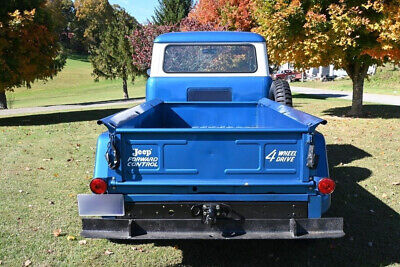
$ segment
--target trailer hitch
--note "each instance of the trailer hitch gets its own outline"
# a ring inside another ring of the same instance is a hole
[[[197,210],[202,211],[202,222],[210,226],[214,225],[216,222],[218,217],[219,218],[226,218],[231,211],[231,209],[228,205],[222,204],[205,204],[200,207],[202,208]],[[197,214],[200,215],[201,211]],[[193,211],[193,206],[192,209]]]

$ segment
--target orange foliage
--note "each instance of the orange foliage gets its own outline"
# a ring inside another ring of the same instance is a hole
[[[338,67],[346,68],[356,62],[366,65],[381,64],[388,61],[400,61],[400,1],[368,0],[356,7],[352,1],[342,0],[337,3],[327,3],[325,7],[318,4],[311,4],[309,0],[294,0],[290,1],[284,0],[269,1],[263,0],[255,0],[256,21],[258,25],[253,31],[260,33],[266,38],[270,57],[275,63],[291,62],[300,67],[312,67],[322,65],[334,64]]]
[[[194,9],[190,12],[188,18],[196,20],[203,24],[211,24],[216,26],[214,27],[224,27],[230,30],[246,31],[250,31],[254,26],[254,19],[252,10],[253,4],[253,0],[199,0]]]
[[[36,9],[21,12],[17,10],[13,13],[9,13],[9,20],[4,24],[0,25],[0,92],[6,90],[10,90],[15,86],[28,85],[32,83],[37,79],[45,79],[53,76],[61,69],[64,63],[56,59],[59,53],[58,38],[56,34],[50,31],[46,25],[35,22]]]

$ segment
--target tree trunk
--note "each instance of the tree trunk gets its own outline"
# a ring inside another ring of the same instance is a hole
[[[0,109],[7,109],[7,101],[5,91],[0,91]]]
[[[358,117],[362,115],[363,95],[364,80],[365,76],[362,77],[359,75],[353,79],[353,89],[352,104],[351,109],[349,113],[349,115],[353,116]]]
[[[351,109],[348,115],[355,117],[359,117],[362,116],[363,94],[364,85],[364,81],[368,71],[369,65],[356,62],[356,63],[349,65],[346,69],[347,72],[351,79],[352,79],[353,89],[352,104]]]
[[[124,99],[129,99],[128,91],[127,86],[127,79],[125,78],[123,78],[123,87]]]

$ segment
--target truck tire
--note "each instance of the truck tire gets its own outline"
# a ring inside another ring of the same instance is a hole
[[[290,87],[288,82],[281,79],[277,79],[272,82],[269,93],[269,99],[282,104],[292,107],[292,96]]]

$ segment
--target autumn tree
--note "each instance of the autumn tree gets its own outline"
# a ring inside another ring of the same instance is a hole
[[[193,5],[193,0],[158,0],[159,6],[155,8],[154,13],[156,14],[152,16],[153,24],[160,25],[170,25],[179,23],[181,20],[187,16]]]
[[[84,28],[84,38],[88,41],[89,51],[93,46],[95,47],[99,45],[100,41],[100,34],[106,30],[107,26],[113,18],[114,13],[113,8],[109,3],[108,0],[75,0],[74,4],[76,11],[76,17],[78,21],[82,24],[81,27]]]
[[[47,0],[46,4],[49,9],[52,13],[54,24],[54,31],[58,34],[62,45],[66,48],[68,48],[70,44],[70,39],[72,38],[73,32],[72,25],[75,19],[75,15],[74,4],[72,0]]]
[[[60,54],[61,49],[59,43],[59,39],[54,28],[54,21],[49,10],[46,6],[44,0],[33,0],[29,1],[17,0],[12,1],[4,1],[0,6],[0,109],[7,109],[6,91],[9,91],[18,86],[28,86],[36,80],[45,80],[54,76],[61,70],[65,63],[65,57]]]
[[[96,81],[101,77],[109,79],[121,78],[123,83],[123,92],[125,100],[129,98],[127,86],[128,77],[130,77],[133,83],[137,70],[132,63],[132,56],[133,50],[127,37],[127,35],[131,34],[137,24],[136,20],[123,9],[118,6],[113,6],[113,17],[107,25],[103,32],[100,33],[99,38],[100,44],[96,47],[92,47],[90,59],[93,67],[93,73]]]
[[[333,64],[337,68],[344,68],[353,82],[353,97],[350,115],[359,117],[362,113],[362,103],[364,82],[369,66],[374,64],[381,65],[389,61],[399,62],[400,58],[400,2],[396,0],[391,1],[377,0],[361,0],[357,1],[343,0],[326,1],[322,0],[317,1],[313,0],[256,0],[255,10],[256,20],[259,26],[254,31],[260,33],[266,38],[271,60],[279,63],[290,62],[301,68]]]
[[[246,31],[250,31],[255,25],[255,21],[253,13],[253,0],[199,0],[192,11],[189,14],[188,18],[199,22],[202,24],[215,25],[215,27],[223,27],[229,30]]]
[[[161,34],[180,30],[177,25],[157,25],[150,23],[146,25],[139,25],[129,37],[133,50],[132,57],[134,67],[141,73],[139,74],[145,75],[148,68],[150,68],[153,43],[155,38]]]
[[[190,31],[226,31],[227,27],[214,24],[210,22],[204,23],[202,23],[197,20],[192,18],[186,17],[180,22],[179,26],[179,30],[183,32]]]

